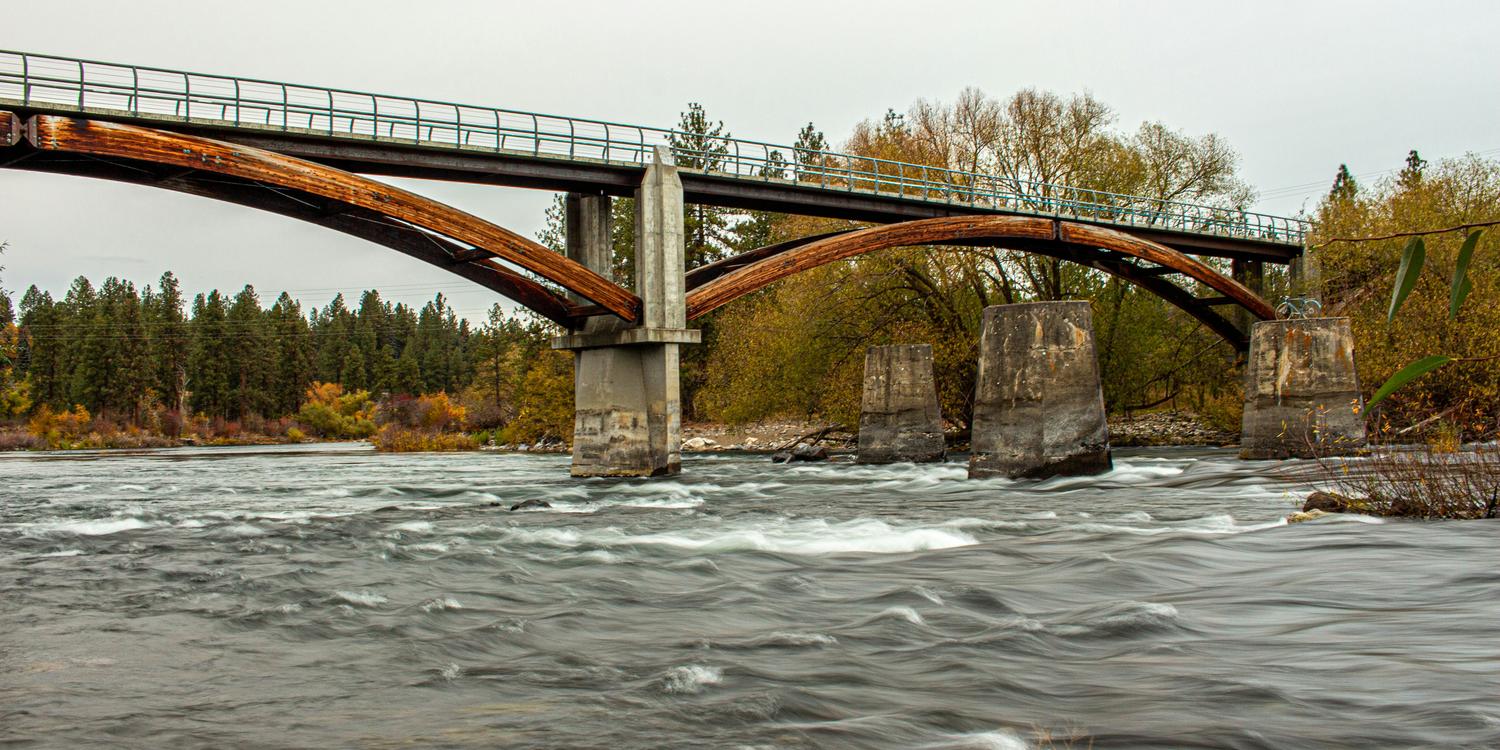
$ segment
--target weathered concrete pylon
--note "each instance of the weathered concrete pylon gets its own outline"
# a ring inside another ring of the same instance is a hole
[[[1346,453],[1363,446],[1367,436],[1354,354],[1352,333],[1349,318],[1308,318],[1257,322],[1253,325],[1245,376],[1245,389],[1240,456],[1247,459],[1289,458]]]
[[[940,410],[934,382],[931,346],[927,344],[911,345],[872,346],[867,349],[858,438],[857,463],[940,462],[946,456]]]
[[[1063,474],[1095,474],[1111,469],[1107,424],[1088,302],[1064,301],[991,306],[984,309],[971,442],[969,477],[1037,478]]]
[[[639,325],[629,326],[617,318],[602,316],[589,319],[583,330],[553,339],[552,348],[575,350],[575,425],[571,474],[575,476],[654,476],[679,472],[681,419],[678,345],[700,342],[701,332],[687,328],[684,289],[683,187],[667,150],[657,147],[655,162],[648,167],[641,185],[635,192],[636,216],[635,280],[642,307]],[[605,276],[611,273],[610,201],[607,196],[569,194],[566,204],[567,255]]]

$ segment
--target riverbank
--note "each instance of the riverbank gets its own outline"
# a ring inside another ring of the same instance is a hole
[[[344,441],[348,438],[312,438],[295,428],[278,435],[242,431],[173,437],[140,429],[85,433],[59,446],[50,445],[46,438],[33,434],[25,424],[0,426],[0,451],[64,449],[92,450],[164,448],[168,447],[266,445]],[[801,439],[814,439],[832,448],[854,448],[857,435],[850,427],[822,420],[771,420],[742,424],[687,422],[682,427],[684,452],[746,451],[771,453],[788,447]],[[1226,446],[1235,444],[1238,435],[1214,428],[1207,421],[1188,412],[1155,412],[1130,416],[1118,415],[1110,418],[1111,443],[1116,447],[1155,446]],[[572,450],[566,442],[551,438],[533,442],[507,444],[481,440],[476,447],[481,450],[541,453],[564,453]],[[967,434],[956,431],[950,437],[951,450],[967,449]]]

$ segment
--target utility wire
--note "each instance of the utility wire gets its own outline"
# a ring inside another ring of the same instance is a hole
[[[1386,240],[1404,237],[1423,236],[1500,225],[1500,220],[1490,220],[1481,222],[1473,222],[1437,229],[1390,233],[1385,235],[1358,237],[1344,237],[1334,238],[1312,246],[1318,248],[1339,242],[1355,243]]]

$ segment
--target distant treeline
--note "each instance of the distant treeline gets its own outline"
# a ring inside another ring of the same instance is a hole
[[[13,362],[15,378],[25,383],[30,409],[68,410],[78,406],[128,425],[154,425],[166,413],[171,421],[198,414],[211,419],[255,422],[297,414],[314,383],[337,384],[347,393],[368,392],[377,397],[475,393],[470,418],[479,427],[499,426],[507,415],[500,401],[512,397],[543,349],[549,329],[540,323],[510,317],[497,306],[487,323],[476,328],[457,316],[440,293],[419,309],[382,299],[378,291],[365,291],[352,309],[340,294],[325,306],[304,312],[299,302],[283,292],[268,308],[250,285],[231,296],[216,290],[185,300],[176,277],[168,271],[156,285],[137,289],[132,282],[111,277],[97,287],[83,276],[75,280],[61,301],[33,286],[20,297]]]

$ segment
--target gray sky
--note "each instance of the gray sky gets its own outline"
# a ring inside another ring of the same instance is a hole
[[[1372,180],[1398,168],[1410,147],[1431,159],[1473,152],[1500,157],[1500,46],[1493,44],[1500,4],[1489,2],[1037,2],[662,2],[340,2],[90,1],[8,4],[0,44],[8,49],[310,84],[668,127],[689,101],[698,101],[737,136],[785,143],[812,120],[838,145],[857,121],[925,99],[948,100],[972,84],[999,98],[1030,85],[1066,94],[1087,90],[1116,109],[1124,129],[1152,119],[1193,134],[1218,132],[1240,151],[1242,175],[1263,194],[1259,210],[1293,214],[1326,189],[1339,162]],[[497,297],[484,289],[391,251],[287,218],[164,191],[83,179],[0,170],[0,240],[8,241],[3,286],[14,291],[33,283],[59,294],[80,273],[98,282],[113,274],[145,284],[171,268],[189,292],[254,284],[267,304],[283,289],[312,306],[371,286],[418,305],[441,290],[462,313],[478,319]],[[403,185],[533,236],[551,194],[517,189],[403,181]]]

